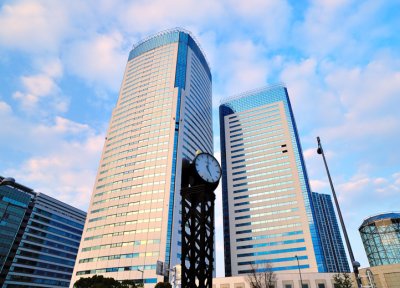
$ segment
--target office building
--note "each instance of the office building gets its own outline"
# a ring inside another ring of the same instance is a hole
[[[359,229],[361,237],[367,256],[369,263],[371,267],[382,265],[395,264],[400,264],[400,213],[394,212],[382,213],[365,219]]]
[[[297,130],[287,90],[284,86],[278,85],[252,91],[222,100],[219,110],[221,135],[221,158],[223,173],[222,185],[225,262],[225,276],[245,274],[250,273],[252,265],[261,272],[267,264],[271,265],[273,271],[283,271],[290,272],[300,269],[305,272],[326,272],[321,244],[313,212],[310,189]]]
[[[330,195],[312,192],[312,199],[316,221],[321,240],[322,248],[327,272],[337,273],[338,272],[350,272],[350,270],[345,251],[336,216]]]
[[[163,281],[164,277],[156,275],[156,266],[157,260],[163,261],[168,269],[180,263],[181,249],[180,218],[180,186],[182,156],[192,161],[197,150],[213,153],[211,79],[209,66],[201,49],[190,33],[179,28],[162,32],[136,44],[130,52],[118,100],[112,114],[92,196],[74,273],[73,283],[80,277],[88,277],[99,274],[119,280],[143,281],[149,287],[159,281]]]
[[[0,288],[3,283],[15,254],[18,245],[21,238],[21,231],[27,222],[26,216],[27,218],[29,215],[29,207],[35,194],[32,189],[16,183],[13,186],[7,185],[2,181],[6,178],[0,176],[0,235]]]
[[[0,186],[0,193],[2,193],[2,201],[6,201],[9,205],[7,211],[3,216],[1,224],[5,228],[0,231],[2,239],[6,239],[11,245],[1,272],[1,283],[3,288],[24,287],[65,287],[69,286],[86,216],[84,212],[69,205],[59,201],[42,193],[37,193],[29,188],[17,183],[5,186]],[[9,227],[16,226],[15,222],[20,223],[14,239],[4,236]],[[23,219],[15,216],[24,214]]]

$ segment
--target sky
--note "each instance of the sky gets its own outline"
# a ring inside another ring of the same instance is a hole
[[[321,156],[316,153],[316,137],[320,135],[356,259],[365,267],[369,267],[358,230],[364,218],[378,213],[400,210],[400,61],[400,2],[396,0],[318,0],[312,1],[284,0],[147,0],[137,1],[95,0],[82,1],[0,0],[0,175],[14,178],[20,183],[87,211],[109,119],[117,98],[129,52],[133,44],[148,36],[169,28],[182,27],[193,33],[204,51],[211,66],[213,85],[214,145],[216,155],[220,155],[219,139],[218,106],[221,98],[277,83],[284,83],[288,90],[295,116],[311,185],[313,191],[330,194],[330,189]],[[221,188],[217,189],[216,218],[217,276],[224,276],[222,246]]]

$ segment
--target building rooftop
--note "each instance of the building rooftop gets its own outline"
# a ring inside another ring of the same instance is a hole
[[[221,99],[220,104],[220,105],[245,97],[270,90],[272,90],[278,88],[284,88],[287,86],[283,83],[275,83],[277,84],[270,85],[263,87],[251,90],[237,94],[230,96],[225,97]]]
[[[384,212],[386,213],[382,213],[372,216],[371,216],[365,219],[364,220],[360,227],[360,228],[364,226],[368,225],[377,221],[388,219],[400,219],[400,212]]]

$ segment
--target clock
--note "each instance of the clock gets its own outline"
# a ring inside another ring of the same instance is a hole
[[[199,153],[192,162],[194,173],[197,179],[204,184],[213,185],[211,186],[217,185],[221,177],[222,172],[219,164],[215,157],[208,153]]]

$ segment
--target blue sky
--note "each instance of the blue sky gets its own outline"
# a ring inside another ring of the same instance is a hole
[[[219,154],[219,145],[217,109],[220,98],[283,81],[287,85],[297,123],[313,191],[330,193],[321,157],[316,154],[316,136],[321,136],[356,258],[364,267],[369,265],[357,230],[364,218],[380,212],[400,210],[400,91],[400,3],[396,0],[367,0],[363,1],[341,0],[292,1],[276,0],[202,0],[92,1],[14,0],[0,2],[0,175],[14,177],[21,183],[86,210],[89,201],[109,119],[116,101],[129,51],[135,42],[159,31],[178,26],[190,30],[197,37],[211,65],[213,77],[215,152]],[[217,252],[217,275],[223,276],[223,254]],[[216,218],[221,220],[221,199],[218,191]],[[217,233],[217,251],[222,251],[222,235]],[[217,221],[217,228],[223,224]]]

